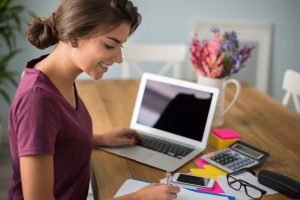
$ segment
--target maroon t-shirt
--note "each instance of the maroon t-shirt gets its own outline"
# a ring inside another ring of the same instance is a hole
[[[91,118],[84,104],[76,92],[76,108],[74,109],[66,100],[46,75],[40,71],[32,67],[46,56],[28,62],[24,75],[18,87],[10,109],[9,120],[9,131],[10,147],[13,171],[9,191],[9,199],[18,200],[23,198],[22,185],[20,173],[20,157],[25,156],[52,154],[54,161],[54,194],[56,199],[82,199],[86,199],[90,177],[90,158],[92,150],[92,123]]]

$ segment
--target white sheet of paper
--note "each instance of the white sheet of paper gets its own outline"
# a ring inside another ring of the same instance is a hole
[[[240,191],[237,191],[233,189],[228,185],[227,181],[226,176],[219,176],[217,180],[220,185],[224,191],[227,195],[235,196],[237,200],[249,200],[252,198],[248,197],[243,188],[242,187]],[[267,193],[266,195],[271,194],[277,193],[277,192],[259,183],[257,177],[247,172],[245,173],[240,174],[236,176],[234,177],[236,177],[252,184],[268,192]]]
[[[94,198],[92,188],[91,183],[90,181],[89,186],[88,195],[86,199],[87,200],[93,200]]]
[[[203,193],[194,192],[183,188],[181,188],[181,190],[177,197],[177,200],[198,200],[196,199],[203,200],[227,200],[228,198],[223,196],[219,196]],[[132,179],[127,179],[123,184],[115,195],[114,197],[116,197],[124,195],[129,193],[134,192],[149,184],[149,183]]]

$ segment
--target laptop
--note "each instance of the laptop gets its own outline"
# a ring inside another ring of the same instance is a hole
[[[173,172],[202,152],[206,148],[216,106],[219,93],[218,88],[209,87],[186,81],[148,73],[144,73],[141,79],[131,120],[130,128],[137,130],[144,137],[141,143],[135,146],[113,147],[99,147],[104,150],[166,171]]]

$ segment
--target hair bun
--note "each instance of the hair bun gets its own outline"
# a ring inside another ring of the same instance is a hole
[[[39,18],[34,18],[29,22],[27,32],[27,37],[31,44],[40,49],[44,49],[58,43],[59,40],[57,31],[55,27],[55,14],[54,14],[47,19]]]

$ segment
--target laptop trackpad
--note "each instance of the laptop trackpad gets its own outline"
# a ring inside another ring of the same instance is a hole
[[[120,154],[125,156],[129,158],[131,158],[135,160],[142,161],[150,159],[157,154],[155,153],[143,148],[141,148],[134,146],[136,147],[129,147],[121,151]]]

